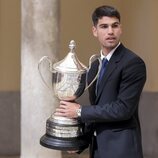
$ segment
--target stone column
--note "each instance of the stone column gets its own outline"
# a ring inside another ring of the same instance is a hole
[[[43,56],[48,56],[52,59],[56,59],[57,57],[59,38],[59,0],[22,0],[22,32],[21,55],[21,158],[61,158],[61,152],[59,151],[48,149],[44,147],[39,144],[40,137],[45,133],[46,120],[51,114],[53,110],[57,104],[55,98],[53,98],[49,90],[44,86],[38,73],[38,63],[39,59]],[[47,69],[44,69],[44,74],[47,79],[51,75]]]

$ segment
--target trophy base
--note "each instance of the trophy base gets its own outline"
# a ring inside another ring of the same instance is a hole
[[[66,151],[81,150],[82,150],[88,147],[88,142],[86,140],[86,136],[82,136],[74,138],[62,138],[50,136],[46,134],[42,136],[40,140],[40,144],[45,147],[52,149]]]

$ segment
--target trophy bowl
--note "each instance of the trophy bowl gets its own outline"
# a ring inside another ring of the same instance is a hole
[[[52,74],[52,85],[54,92],[55,96],[60,100],[70,101],[74,101],[83,94],[85,90],[89,88],[97,78],[98,75],[100,70],[101,64],[101,63],[100,59],[98,55],[93,55],[90,59],[90,65],[94,60],[98,59],[100,64],[99,65],[98,73],[96,75],[92,82],[88,85],[87,84],[88,70],[89,72],[90,67],[88,68],[79,61],[74,50],[76,45],[74,40],[70,41],[69,47],[70,51],[64,59],[56,63],[52,64],[52,63],[49,57],[45,56],[41,58],[38,65],[38,69],[41,77],[46,86],[49,87],[44,78],[41,72],[41,63],[45,60],[49,62],[50,67],[49,69]],[[87,136],[84,132],[84,123],[81,122],[79,118],[75,119],[65,118],[67,117],[55,116],[53,113],[50,118],[46,120],[46,134],[42,136],[40,140],[40,144],[45,147],[58,150],[65,150],[69,151],[74,150],[81,150],[87,147],[88,147],[89,143],[86,139]]]

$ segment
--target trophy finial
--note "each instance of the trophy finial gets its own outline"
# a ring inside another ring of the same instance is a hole
[[[76,46],[76,44],[74,40],[71,40],[69,46],[69,47],[72,53],[72,50],[74,50]]]

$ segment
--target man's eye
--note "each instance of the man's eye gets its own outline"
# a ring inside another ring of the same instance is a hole
[[[113,23],[112,28],[118,28],[119,26],[119,24],[114,24]]]
[[[101,25],[100,28],[108,28],[108,25]]]

